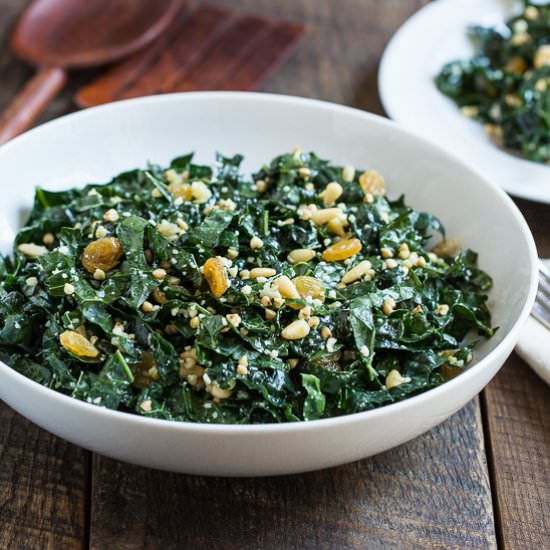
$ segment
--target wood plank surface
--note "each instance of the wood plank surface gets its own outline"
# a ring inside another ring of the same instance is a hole
[[[130,466],[94,455],[89,547],[94,548],[327,548],[495,548],[496,542],[479,404],[476,399],[442,426],[406,445],[372,459],[326,471],[299,476],[253,480],[225,480],[174,475]],[[398,25],[428,0],[271,0],[209,0],[212,4],[305,22],[308,33],[295,56],[279,70],[264,90],[321,98],[382,113],[376,89],[376,71],[383,47]],[[550,507],[549,389],[514,356],[487,389],[483,400],[499,543],[504,548],[547,548]],[[87,545],[87,453],[44,432],[0,403],[0,548],[77,548]],[[6,40],[12,21],[27,0],[0,0],[0,110],[33,71],[10,55]],[[541,253],[550,257],[550,218],[547,207],[517,201],[534,231]],[[73,93],[98,73],[74,73],[68,87],[43,115],[43,121],[71,111]]]
[[[501,547],[505,549],[543,549],[550,547],[550,387],[537,376],[515,353],[484,392],[489,437],[488,444],[492,461],[493,486],[498,514],[498,528]]]
[[[488,435],[487,442],[491,464],[491,474],[497,514],[498,537],[502,548],[511,550],[522,549],[550,548],[550,387],[535,374],[515,353],[484,392],[483,399]],[[516,200],[534,234],[540,257],[550,258],[550,207],[523,200]]]
[[[233,550],[330,549],[496,548],[492,520],[489,484],[485,467],[481,423],[476,402],[472,403],[438,428],[408,444],[368,460],[320,472],[279,478],[237,479],[208,478],[171,474],[132,466],[98,456],[94,458],[90,549],[95,550],[131,550],[140,548]]]
[[[87,546],[87,527],[89,499],[88,474],[89,453],[42,430],[19,415],[0,402],[0,548],[13,550],[78,549]],[[32,73],[31,69],[18,61],[10,54],[7,44],[8,36],[13,20],[26,2],[19,0],[0,0],[0,109],[4,108],[15,93]],[[46,120],[62,114],[70,108],[70,97],[68,92],[55,100],[41,119]]]
[[[42,430],[4,405],[0,405],[0,549],[44,550],[73,549],[84,548],[87,543],[88,485],[88,452]]]

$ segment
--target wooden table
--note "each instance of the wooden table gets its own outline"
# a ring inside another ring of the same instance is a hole
[[[83,450],[41,430],[5,406],[0,404],[0,547],[12,549],[72,548],[115,549],[153,548],[298,549],[391,548],[513,548],[537,549],[550,548],[550,389],[514,355],[481,396],[436,429],[403,446],[370,459],[326,471],[297,476],[266,479],[213,479],[163,473],[120,463]],[[382,49],[398,26],[428,0],[209,0],[217,3],[306,22],[308,34],[296,55],[271,79],[265,90],[321,98],[382,113],[376,87],[377,68]],[[0,109],[9,101],[31,71],[7,52],[7,31],[26,0],[0,0]],[[550,257],[550,208],[518,200],[537,239],[540,254]],[[71,87],[52,104],[43,119],[50,119],[72,110],[71,97],[78,84],[90,79],[90,73],[75,75]]]

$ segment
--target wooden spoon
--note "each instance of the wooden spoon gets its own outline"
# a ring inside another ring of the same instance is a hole
[[[19,93],[0,117],[0,145],[29,128],[37,117],[64,86],[67,80],[67,69],[85,68],[106,64],[128,55],[147,45],[161,34],[173,19],[182,5],[182,0],[34,0],[24,11],[17,21],[11,36],[11,46],[18,57],[39,67],[38,71]]]

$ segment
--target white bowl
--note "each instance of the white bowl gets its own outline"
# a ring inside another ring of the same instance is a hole
[[[478,348],[476,363],[463,374],[439,387],[399,403],[368,412],[304,423],[241,426],[207,425],[156,420],[110,410],[84,403],[38,385],[0,362],[0,397],[17,411],[45,429],[83,447],[114,458],[159,469],[196,474],[234,476],[252,476],[296,473],[333,466],[373,455],[407,441],[443,421],[476,395],[493,377],[515,345],[520,330],[532,306],[536,288],[536,252],[534,242],[522,215],[506,194],[447,153],[382,118],[353,109],[316,101],[277,95],[211,92],[167,95],[120,102],[73,114],[43,125],[0,148],[0,170],[3,194],[0,210],[0,245],[6,250],[21,220],[21,212],[31,204],[35,184],[60,189],[90,181],[101,182],[121,171],[145,164],[146,160],[163,163],[180,154],[196,149],[200,161],[212,162],[216,149],[226,154],[245,153],[245,170],[251,170],[297,144],[339,163],[376,168],[387,177],[390,197],[405,193],[411,205],[437,214],[447,227],[449,236],[480,252],[480,265],[495,278],[490,303],[498,333]]]

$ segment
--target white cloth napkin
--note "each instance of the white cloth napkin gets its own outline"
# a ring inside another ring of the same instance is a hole
[[[544,325],[531,316],[527,320],[520,337],[519,341],[516,347],[516,351],[521,358],[532,367],[535,372],[550,385],[550,330]],[[543,262],[550,268],[550,259]]]
[[[550,385],[550,330],[530,315],[523,329],[518,343],[516,347],[516,351],[521,358],[532,367],[533,370]]]

